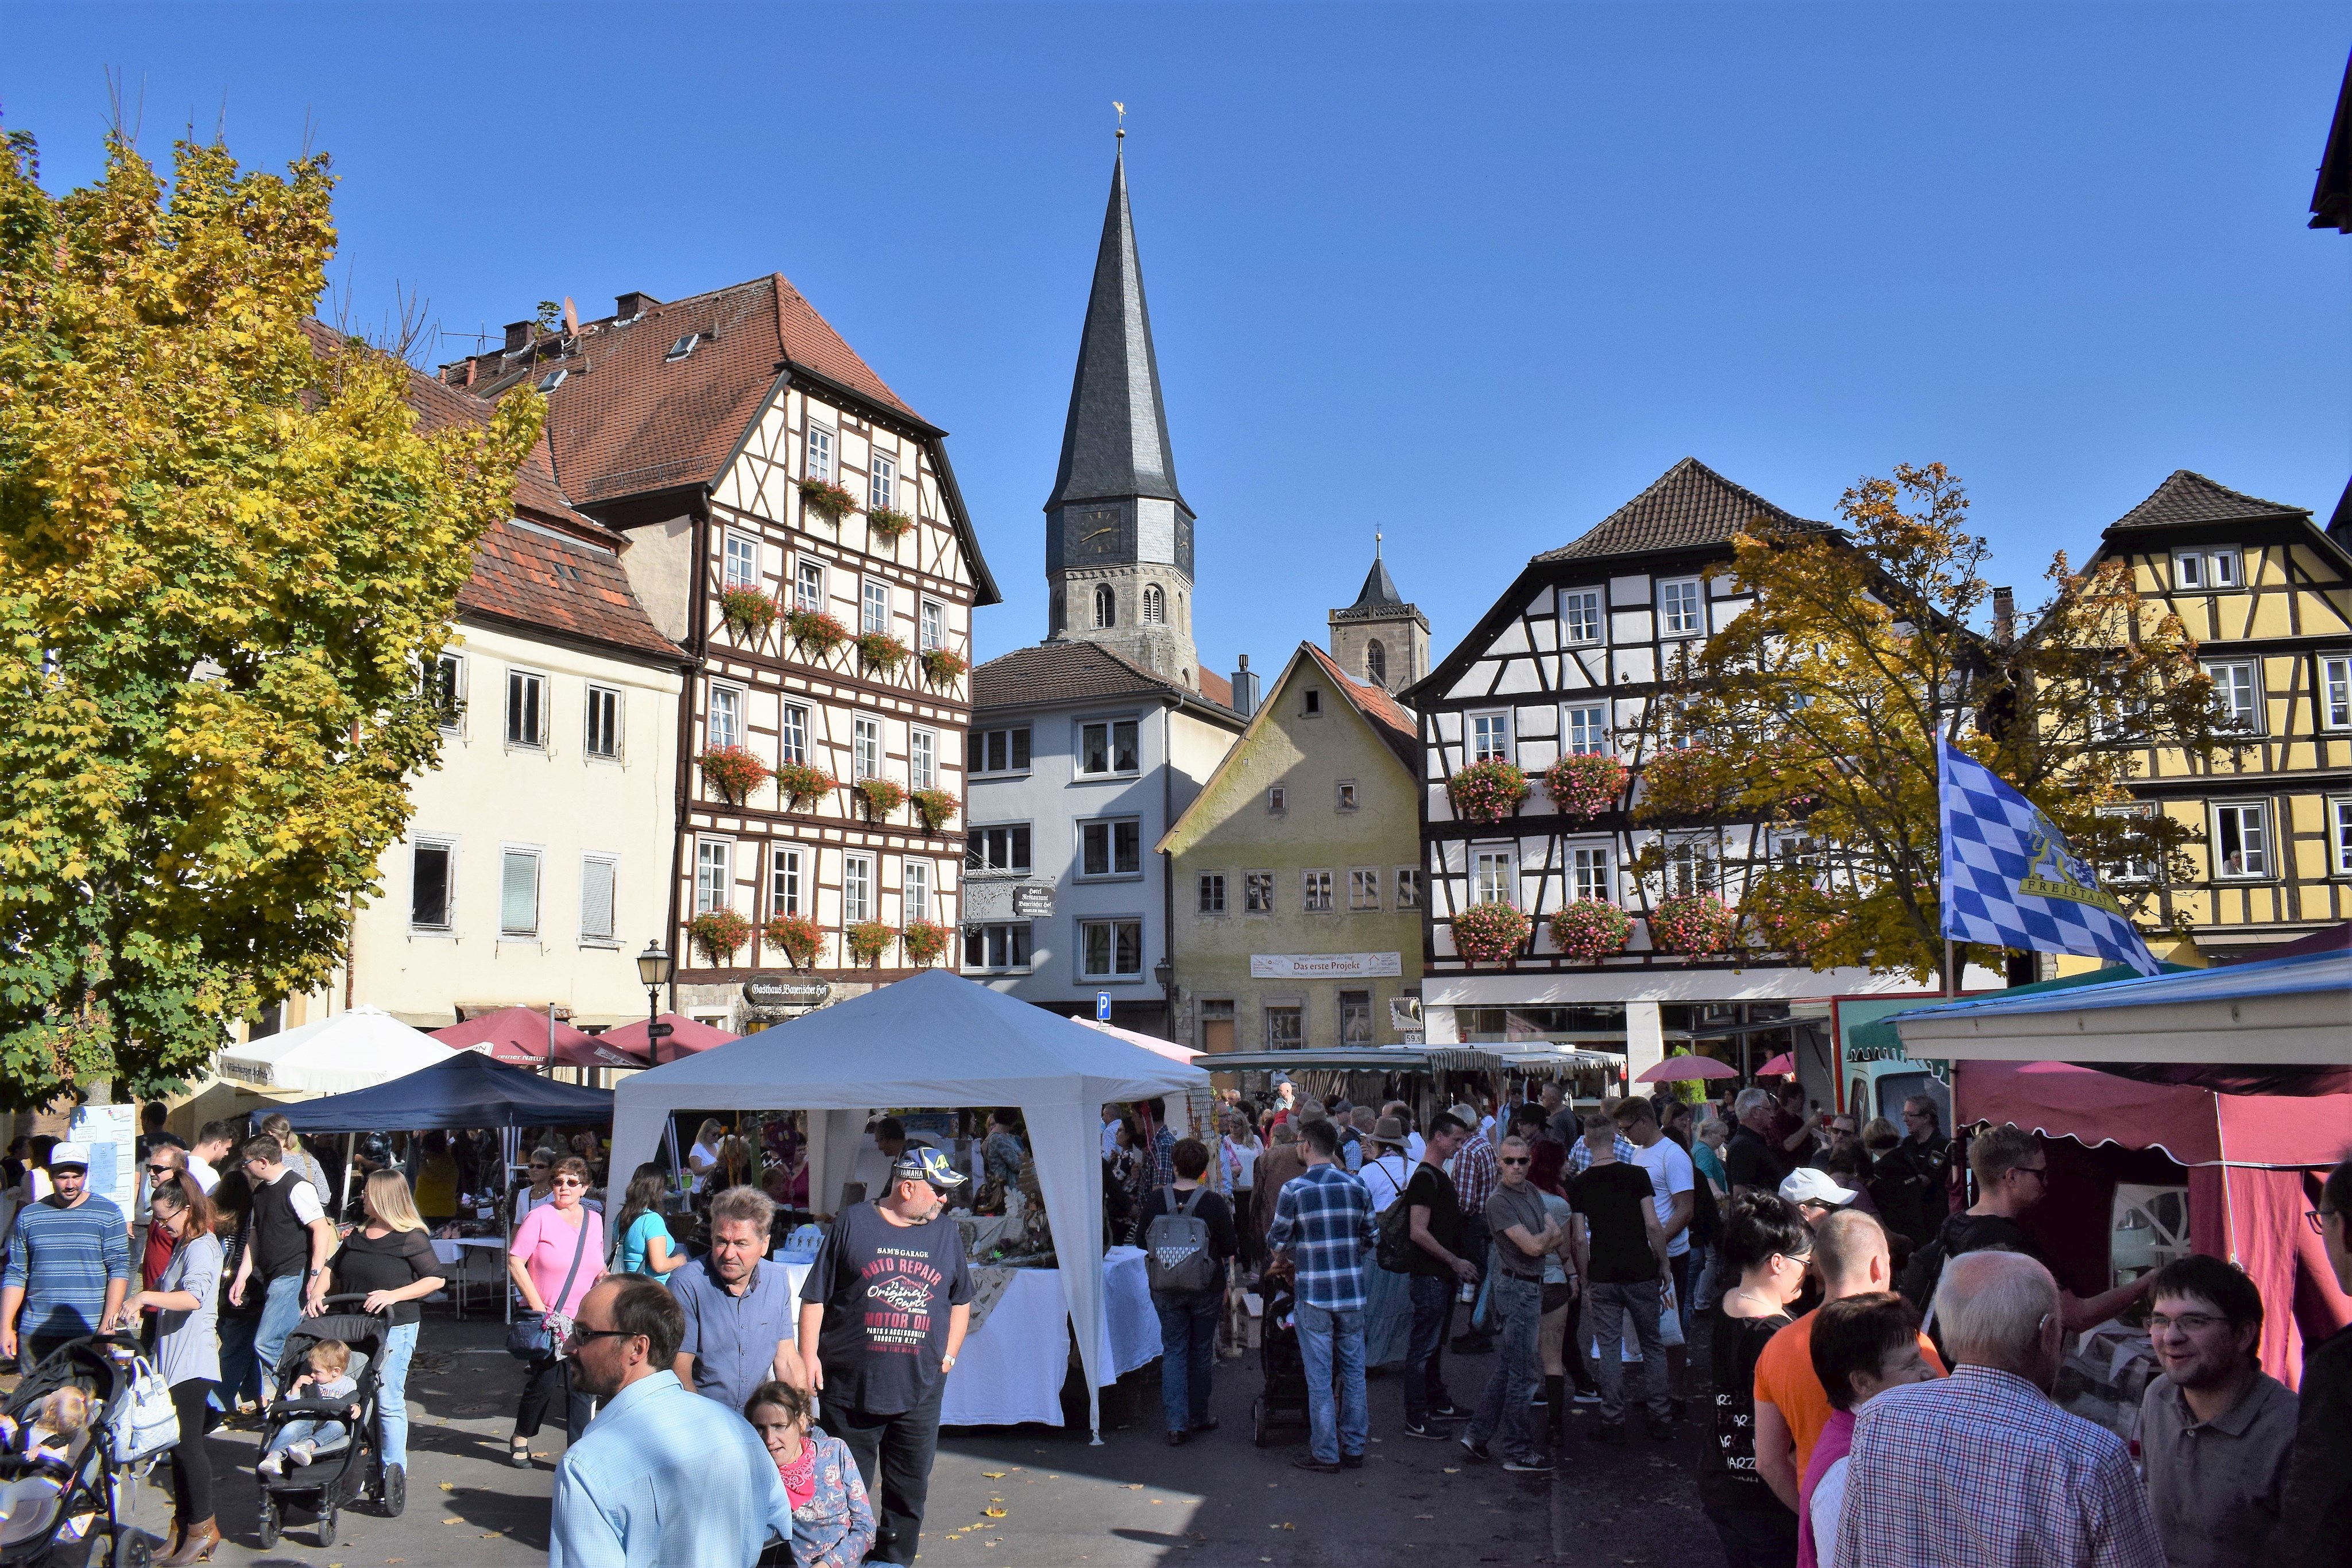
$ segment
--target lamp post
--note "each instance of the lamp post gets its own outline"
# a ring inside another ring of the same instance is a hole
[[[652,1064],[658,1065],[658,1004],[661,988],[669,983],[673,967],[672,956],[660,946],[659,940],[652,940],[636,959],[642,982],[648,990],[648,1053]]]

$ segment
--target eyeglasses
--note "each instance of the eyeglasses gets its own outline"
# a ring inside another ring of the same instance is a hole
[[[1501,1157],[1498,1162],[1500,1166],[1507,1167],[1530,1166],[1531,1162],[1530,1158],[1521,1157]]]
[[[595,1330],[580,1326],[575,1323],[568,1336],[570,1343],[575,1349],[581,1343],[606,1338],[624,1337],[637,1337],[632,1331],[610,1330]]]
[[[551,1185],[556,1187],[583,1187],[586,1184],[575,1176],[558,1176]]]
[[[528,1168],[534,1170],[545,1170],[551,1167],[544,1162],[533,1161],[529,1164]]]
[[[2016,1166],[2011,1168],[2013,1173],[2021,1176],[2031,1175],[2047,1184],[2047,1165],[2037,1167]]]
[[[2170,1316],[2153,1312],[2147,1321],[2150,1334],[2159,1334],[2174,1329],[2191,1334],[2200,1333],[2227,1320],[2215,1314],[2191,1312]]]

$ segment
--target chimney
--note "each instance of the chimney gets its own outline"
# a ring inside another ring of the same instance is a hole
[[[629,291],[616,296],[616,317],[625,320],[643,314],[647,309],[661,303],[656,298],[642,291]]]
[[[1992,636],[1997,644],[2005,647],[2012,642],[2015,634],[2015,610],[2013,591],[2011,587],[1997,587],[1992,590]]]
[[[1253,715],[1258,704],[1258,678],[1250,671],[1248,656],[1243,653],[1238,660],[1238,667],[1232,676],[1233,704],[1234,710],[1245,718]]]
[[[526,347],[531,342],[537,326],[534,320],[527,319],[508,324],[505,329],[504,350],[510,353]]]

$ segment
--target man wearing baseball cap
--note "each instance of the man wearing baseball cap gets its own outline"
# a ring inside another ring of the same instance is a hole
[[[130,1282],[131,1262],[127,1222],[118,1205],[86,1189],[89,1151],[81,1143],[59,1142],[50,1151],[47,1166],[52,1193],[20,1211],[0,1289],[0,1357],[23,1356],[19,1364],[28,1369],[68,1340],[113,1329]]]
[[[803,1286],[797,1341],[810,1387],[821,1396],[821,1425],[849,1448],[875,1505],[877,1531],[868,1563],[910,1564],[915,1559],[940,1426],[945,1376],[953,1368],[967,1330],[973,1288],[960,1228],[945,1214],[945,1195],[966,1180],[937,1148],[908,1143],[895,1156],[887,1192],[847,1207],[835,1221]]]
[[[1780,1197],[1797,1206],[1809,1226],[1817,1229],[1826,1217],[1853,1203],[1858,1194],[1833,1182],[1822,1170],[1811,1166],[1800,1166],[1780,1184]]]

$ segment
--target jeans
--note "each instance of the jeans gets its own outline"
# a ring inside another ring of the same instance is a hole
[[[1361,1456],[1368,1441],[1369,1419],[1364,1365],[1364,1313],[1360,1309],[1331,1310],[1298,1301],[1294,1309],[1307,1388],[1310,1423],[1310,1451],[1318,1460],[1335,1464],[1343,1456]]]
[[[268,1455],[282,1452],[296,1443],[307,1441],[321,1451],[339,1450],[349,1443],[351,1433],[350,1423],[331,1418],[306,1418],[287,1421],[277,1432],[270,1441],[268,1450]]]
[[[1160,1381],[1166,1428],[1171,1433],[1185,1432],[1202,1426],[1208,1417],[1216,1336],[1223,1306],[1223,1291],[1156,1294],[1152,1298],[1161,1328],[1162,1348]]]
[[[378,1370],[378,1411],[383,1465],[405,1467],[409,1421],[404,1392],[406,1374],[418,1339],[420,1324],[409,1323],[392,1326],[386,1336],[383,1359]]]
[[[1597,1375],[1602,1396],[1601,1419],[1612,1426],[1623,1423],[1628,1405],[1623,1385],[1622,1338],[1625,1317],[1631,1315],[1643,1355],[1644,1391],[1649,1416],[1659,1422],[1671,1419],[1664,1343],[1660,1325],[1659,1282],[1655,1280],[1591,1285],[1586,1317],[1591,1333],[1599,1342]]]
[[[1537,1336],[1541,1316],[1541,1283],[1497,1272],[1489,1280],[1500,1353],[1468,1427],[1467,1439],[1482,1445],[1501,1430],[1505,1457],[1516,1459],[1535,1458],[1541,1450],[1529,1400],[1542,1375],[1537,1357]]]
[[[1452,1275],[1438,1276],[1415,1273],[1409,1278],[1412,1317],[1406,1357],[1403,1393],[1407,1423],[1421,1425],[1431,1409],[1451,1408],[1452,1402],[1443,1380],[1442,1359],[1456,1282]]]
[[[1457,1256],[1467,1258],[1479,1266],[1482,1272],[1479,1289],[1473,1297],[1472,1308],[1464,1331],[1465,1338],[1481,1338],[1491,1335],[1496,1324],[1490,1315],[1489,1299],[1486,1286],[1496,1271],[1491,1238],[1482,1215],[1464,1215],[1455,1251]]]
[[[301,1320],[304,1277],[297,1274],[268,1280],[263,1308],[254,1334],[253,1352],[261,1379],[275,1393],[277,1367],[287,1338]],[[247,1281],[247,1292],[253,1288],[253,1281]]]
[[[226,1414],[239,1397],[256,1401],[259,1399],[259,1371],[254,1352],[258,1319],[253,1316],[229,1316],[225,1310],[217,1319],[222,1377],[209,1396],[212,1406]]]
[[[876,1415],[840,1406],[827,1397],[823,1404],[820,1425],[843,1442],[858,1466],[876,1519],[876,1540],[866,1560],[870,1563],[909,1564],[915,1560],[938,1436],[944,1385],[941,1377],[914,1409],[888,1415]]]
[[[1696,1260],[1693,1270],[1695,1279],[1685,1320],[1686,1342],[1693,1314],[1711,1311],[1718,1292],[1717,1288],[1720,1250],[1718,1244],[1694,1242],[1690,1255]]]

